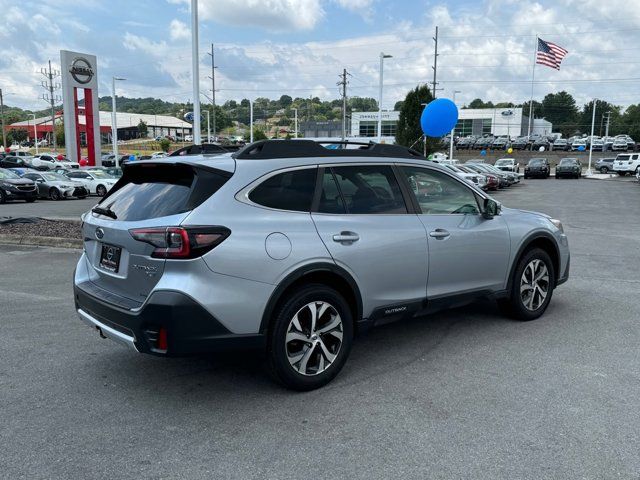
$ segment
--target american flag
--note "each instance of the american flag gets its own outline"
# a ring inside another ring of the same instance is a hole
[[[563,58],[567,55],[568,51],[551,42],[548,42],[538,38],[538,43],[536,55],[536,63],[548,66],[560,70],[560,65]]]

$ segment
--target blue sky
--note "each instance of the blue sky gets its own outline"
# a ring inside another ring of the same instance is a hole
[[[352,74],[348,94],[360,96],[377,96],[379,53],[383,51],[394,56],[385,62],[385,107],[390,107],[418,84],[432,80],[434,26],[440,26],[439,95],[448,96],[459,89],[458,103],[467,103],[478,96],[486,100],[521,102],[530,97],[533,47],[537,34],[570,50],[560,72],[540,66],[536,68],[535,98],[565,88],[581,103],[600,96],[622,105],[640,102],[640,8],[626,0],[482,0],[476,1],[360,0],[200,0],[201,88],[210,96],[208,45],[213,41],[216,45],[218,100],[248,97],[288,95],[306,97],[337,98],[337,77],[344,67]],[[118,86],[123,95],[135,97],[152,96],[172,101],[186,101],[191,98],[190,0],[83,0],[28,0],[20,2],[0,0],[0,88],[9,93],[5,102],[29,108],[43,108],[40,69],[49,58],[57,65],[61,48],[95,54],[98,58],[100,95],[109,95],[112,74],[128,78]]]

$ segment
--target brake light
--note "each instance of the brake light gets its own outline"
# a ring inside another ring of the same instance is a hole
[[[230,230],[224,227],[159,227],[128,230],[134,239],[151,245],[155,247],[151,255],[152,258],[180,259],[187,259],[196,258],[211,250],[230,235]]]

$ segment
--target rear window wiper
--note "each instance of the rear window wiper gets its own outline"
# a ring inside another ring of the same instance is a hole
[[[114,212],[109,208],[103,208],[99,206],[95,206],[91,211],[98,214],[107,216],[113,219],[117,219],[117,216],[115,212]]]

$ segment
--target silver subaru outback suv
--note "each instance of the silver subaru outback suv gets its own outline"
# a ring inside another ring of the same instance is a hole
[[[543,214],[505,208],[452,172],[401,146],[369,144],[347,149],[330,149],[310,140],[256,142],[233,154],[183,156],[128,164],[116,186],[83,218],[84,250],[74,273],[74,298],[79,317],[105,337],[116,340],[139,352],[167,356],[252,347],[264,348],[273,377],[291,389],[307,390],[319,387],[333,379],[345,365],[354,337],[377,322],[416,316],[483,298],[494,298],[508,315],[521,320],[535,320],[547,310],[554,289],[569,278],[569,245],[560,222]]]

